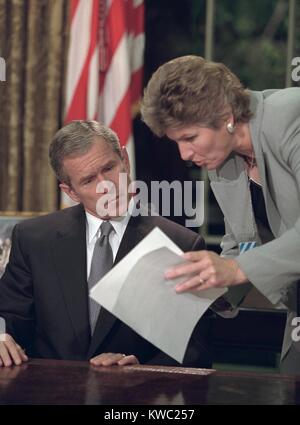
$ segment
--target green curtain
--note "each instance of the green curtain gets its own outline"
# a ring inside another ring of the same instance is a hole
[[[48,162],[48,149],[52,136],[62,124],[65,73],[68,38],[68,0],[0,0],[0,56],[6,60],[6,82],[0,82],[0,211],[52,211],[57,209],[58,203],[57,183]]]

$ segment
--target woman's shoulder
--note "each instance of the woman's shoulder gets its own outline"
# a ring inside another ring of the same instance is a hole
[[[264,100],[264,108],[265,112],[271,110],[277,109],[284,107],[289,111],[293,111],[299,115],[299,110],[298,108],[300,104],[300,87],[291,87],[282,89],[266,90],[262,92]],[[297,108],[295,111],[295,107]]]
[[[295,143],[299,144],[300,116],[300,88],[292,87],[274,91],[264,98],[263,112],[260,130],[261,138],[261,142],[265,149],[271,150],[275,154],[281,156],[286,149],[290,150]]]
[[[300,88],[296,87],[292,87],[278,90],[275,90],[270,93],[267,92],[264,98],[263,116],[261,128],[266,135],[277,135],[277,138],[287,135],[292,131],[293,131],[300,126]]]

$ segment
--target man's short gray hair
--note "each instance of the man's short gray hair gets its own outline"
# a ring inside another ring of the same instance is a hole
[[[101,138],[105,142],[122,158],[121,146],[117,134],[112,130],[96,121],[88,120],[77,120],[69,123],[60,129],[54,136],[49,148],[50,163],[59,181],[70,184],[70,180],[64,171],[63,162],[66,157],[83,155],[89,151],[93,144],[98,142],[97,138]]]

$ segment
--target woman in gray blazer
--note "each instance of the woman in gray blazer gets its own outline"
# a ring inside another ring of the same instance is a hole
[[[177,287],[177,291],[201,290],[213,287],[229,287],[227,299],[236,307],[248,290],[250,282],[276,306],[286,306],[289,311],[282,353],[282,371],[289,373],[300,373],[300,317],[300,310],[297,314],[297,282],[300,278],[300,88],[291,88],[258,92],[246,90],[235,75],[224,64],[211,62],[196,56],[185,56],[173,60],[161,66],[152,76],[145,91],[142,107],[142,118],[157,136],[166,135],[177,143],[183,160],[193,161],[197,166],[207,168],[211,182],[211,187],[224,214],[226,233],[223,239],[221,256],[209,251],[186,253],[187,264],[167,271],[166,278],[189,275],[186,281]]]

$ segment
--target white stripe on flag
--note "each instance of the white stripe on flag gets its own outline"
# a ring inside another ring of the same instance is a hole
[[[87,100],[87,118],[92,120],[96,118],[98,108],[99,94],[98,96],[99,90],[99,50],[97,45],[94,51],[90,64],[89,69],[88,87]]]
[[[100,117],[102,117],[104,124],[110,126],[113,120],[119,105],[126,93],[129,87],[131,74],[130,73],[128,58],[128,48],[126,35],[123,36],[113,56],[109,70],[106,75],[102,96],[105,100],[105,104],[100,113]]]
[[[139,6],[143,3],[144,0],[133,0],[133,7],[135,8]]]
[[[144,33],[141,33],[134,37],[132,34],[129,36],[130,40],[129,44],[130,48],[130,64],[131,72],[134,72],[143,67],[143,54],[145,42],[145,37]]]
[[[89,29],[91,24],[92,10],[92,0],[80,0],[71,24],[70,45],[68,55],[68,64],[66,88],[66,109],[70,106],[73,97],[81,75],[83,66],[84,66],[86,60],[90,42],[90,33]]]
[[[126,149],[127,151],[130,163],[130,173],[131,179],[133,179],[134,180],[136,176],[135,175],[135,155],[134,144],[134,140],[132,135],[130,135],[128,141],[126,145]]]

